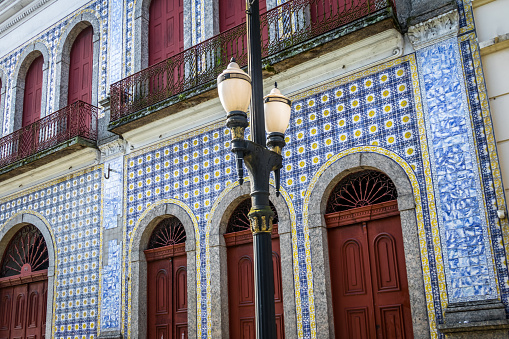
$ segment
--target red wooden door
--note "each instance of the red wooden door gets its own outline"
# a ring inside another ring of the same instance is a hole
[[[149,66],[164,60],[184,50],[183,33],[183,0],[153,0],[150,6],[149,41]]]
[[[229,29],[237,26],[246,22],[246,1],[242,0],[219,0],[220,32],[223,32]],[[266,0],[260,0],[259,3],[260,13],[266,13]]]
[[[148,268],[147,273],[147,301],[148,339],[187,339],[187,261],[185,253],[185,244],[178,244],[147,250],[145,252]]]
[[[336,337],[357,339],[372,338],[413,338],[412,323],[400,219],[396,201],[387,202],[326,215],[329,249],[334,318]]]
[[[254,268],[252,235],[251,230],[246,230],[232,233],[224,234],[227,247],[228,294],[229,302],[229,317],[230,337],[242,339],[255,339],[255,312],[254,279]],[[282,296],[281,266],[279,238],[277,234],[277,224],[273,230],[272,243],[274,278],[274,291],[276,320],[277,338],[284,339],[283,301]]]
[[[246,1],[242,0],[219,0],[220,28],[220,33],[246,22]],[[259,3],[260,13],[266,13],[266,0],[260,0]]]
[[[34,60],[30,66],[26,76],[25,83],[23,111],[22,126],[24,127],[40,119],[41,111],[42,88],[43,68],[43,56],[39,56]]]
[[[46,308],[47,304],[46,302],[47,280],[42,280],[33,283],[6,287],[0,289],[0,296],[2,304],[0,306],[0,339],[10,339],[21,338],[34,339],[45,338]],[[7,279],[1,279],[0,284],[3,283]]]
[[[80,100],[90,104],[92,95],[92,82],[93,48],[93,29],[91,25],[82,31],[77,37],[73,44],[70,55],[69,79],[68,98],[68,104],[74,103],[75,101]]]
[[[27,225],[16,233],[9,243],[0,264],[0,339],[16,338],[25,339],[36,339],[45,338],[47,297],[47,270],[49,262],[46,244],[39,230],[34,225]]]

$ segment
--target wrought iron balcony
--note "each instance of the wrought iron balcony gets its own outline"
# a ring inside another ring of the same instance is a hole
[[[82,101],[78,101],[57,111],[0,139],[0,179],[5,172],[17,168],[27,163],[34,161],[49,153],[55,148],[64,148],[71,145],[64,144],[77,138],[82,139],[85,144],[94,145],[97,140],[97,118],[98,108]]]
[[[213,87],[217,76],[226,68],[230,59],[233,55],[240,67],[247,66],[247,38],[246,25],[242,24],[213,37],[165,60],[111,85],[111,118],[110,129],[114,131],[116,127],[137,118],[130,115],[173,97],[178,100],[191,90],[211,82]],[[296,48],[298,53],[310,48],[306,42],[332,31],[377,15],[382,12],[382,19],[395,16],[394,0],[293,0],[285,3],[261,15],[262,58],[266,60],[276,55],[289,54],[292,48]],[[360,23],[361,28],[371,23]],[[348,33],[358,28],[353,27]],[[268,65],[275,60],[269,60]]]

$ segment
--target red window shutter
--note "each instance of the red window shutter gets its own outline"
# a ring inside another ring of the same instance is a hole
[[[41,111],[42,86],[43,70],[43,65],[44,61],[43,56],[39,56],[34,60],[30,66],[26,76],[24,95],[23,111],[22,126],[24,127],[40,119]]]
[[[246,22],[246,0],[219,0],[220,26],[220,33]],[[259,3],[260,13],[266,13],[266,0],[260,0]]]
[[[93,45],[92,41],[93,35],[93,30],[91,26],[89,26],[80,33],[73,44],[70,55],[69,79],[68,96],[68,105],[78,100],[81,100],[87,103],[91,103],[92,91]]]
[[[184,50],[183,35],[183,0],[153,0],[150,6],[149,41],[149,65],[152,65],[168,58]]]

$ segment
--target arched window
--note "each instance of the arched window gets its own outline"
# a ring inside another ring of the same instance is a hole
[[[3,257],[2,263],[0,267],[0,278],[23,274],[27,274],[31,272],[43,270],[47,269],[49,264],[48,253],[46,243],[40,231],[35,226],[29,225],[24,227],[16,233],[10,242]]]
[[[162,220],[155,228],[150,238],[145,254],[147,261],[147,321],[148,333],[147,338],[187,338],[187,261],[185,249],[186,234],[184,227],[178,218],[170,217]]]
[[[68,99],[67,104],[71,104],[78,100],[80,100],[90,104],[92,99],[92,82],[93,60],[93,30],[92,26],[87,26],[76,38],[71,49],[70,55],[69,76]]]
[[[170,57],[184,50],[183,25],[183,0],[153,0],[150,5],[149,16],[149,66],[153,65]]]
[[[397,202],[397,191],[391,179],[383,173],[371,169],[351,174],[340,181],[330,194],[327,205],[325,218],[327,230],[334,324],[337,338],[366,337],[376,337],[383,333],[392,333],[391,338],[413,338],[412,321],[400,217]]]
[[[44,60],[42,55],[33,60],[26,75],[24,93],[23,107],[22,128],[40,119],[41,115],[41,108],[43,77],[43,66]]]
[[[397,199],[397,191],[392,181],[383,173],[371,170],[366,170],[349,175],[338,183],[331,193],[327,204],[326,213],[330,213],[344,211],[351,209],[380,203]]]
[[[39,338],[44,337],[46,328],[47,286],[47,270],[49,261],[46,243],[40,231],[34,225],[27,225],[18,231],[11,240],[3,256],[0,268],[0,311],[0,338]]]
[[[224,236],[227,248],[228,295],[229,311],[230,338],[255,338],[255,311],[254,288],[254,269],[252,236],[248,214],[251,208],[251,199],[249,198],[239,204],[230,217],[226,232]],[[277,335],[278,339],[284,338],[283,302],[279,235],[278,237],[277,229],[278,215],[272,202],[271,207],[274,212],[272,242],[274,281],[274,289]]]

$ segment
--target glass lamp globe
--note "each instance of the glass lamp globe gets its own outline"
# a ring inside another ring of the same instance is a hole
[[[226,112],[228,113],[236,111],[246,112],[249,106],[251,95],[251,79],[249,75],[243,71],[235,61],[233,57],[227,68],[218,76],[217,81],[219,96],[222,105]]]
[[[286,96],[282,95],[280,91],[277,87],[277,82],[275,86],[268,95],[264,97],[265,125],[267,133],[279,133],[284,134],[289,124],[290,117],[291,111],[291,101]]]

